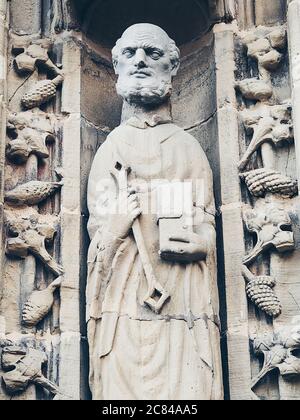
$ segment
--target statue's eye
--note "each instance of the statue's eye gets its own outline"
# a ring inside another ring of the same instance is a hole
[[[154,60],[158,60],[162,57],[162,53],[160,51],[152,49],[150,49],[147,51],[147,55],[148,55]]]
[[[154,51],[151,55],[151,58],[155,60],[157,60],[161,57],[159,53],[155,52]]]
[[[135,54],[135,50],[131,48],[126,48],[128,49],[123,50],[123,55],[127,57],[128,58],[130,58],[134,56]]]

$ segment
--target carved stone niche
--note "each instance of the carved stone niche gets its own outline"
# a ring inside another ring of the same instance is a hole
[[[73,8],[73,12],[77,19],[80,26],[90,39],[103,46],[111,46],[124,30],[133,23],[144,22],[154,23],[164,28],[172,38],[175,38],[178,44],[182,45],[199,36],[199,32],[204,33],[208,30],[211,23],[214,22],[232,20],[233,8],[232,0],[204,0],[198,1],[190,0],[180,1],[166,0],[162,2],[158,0],[152,0],[150,5],[137,0],[130,0],[123,2],[114,0],[107,2],[100,2],[96,0],[75,0],[70,3]]]
[[[156,0],[150,2],[131,0],[126,2],[116,1],[101,2],[97,1],[73,1],[75,10],[81,18],[80,24],[83,33],[79,49],[78,44],[66,43],[64,52],[65,58],[63,69],[65,73],[63,93],[63,111],[76,114],[80,102],[81,123],[74,128],[73,119],[64,131],[64,162],[76,160],[76,165],[82,169],[80,175],[67,167],[66,180],[64,190],[64,209],[68,214],[68,223],[74,215],[74,225],[79,219],[84,222],[88,216],[86,202],[86,187],[92,161],[97,149],[105,140],[109,132],[119,125],[121,116],[122,104],[116,93],[115,86],[116,77],[113,70],[111,59],[111,49],[124,30],[132,24],[138,22],[147,22],[155,24],[165,29],[181,49],[181,68],[175,81],[172,99],[172,112],[175,124],[183,128],[197,139],[206,153],[214,173],[216,190],[220,192],[218,144],[211,139],[216,139],[218,130],[216,110],[216,70],[214,34],[212,28],[214,22],[228,19],[222,12],[217,18],[217,9],[224,1],[175,1],[167,0],[163,2]],[[75,278],[87,262],[83,259],[90,238],[86,237],[81,243],[81,247],[75,255],[65,251],[72,261],[77,261],[72,267],[64,265],[67,279]],[[74,196],[74,189],[82,192],[79,214],[74,214],[74,200],[69,199],[68,194]],[[80,131],[82,137],[75,140],[83,145],[79,155],[75,156],[74,137]],[[63,226],[64,235],[72,235],[71,228]],[[72,180],[72,189],[68,189],[68,183]],[[77,78],[71,76],[72,71],[76,73]],[[82,233],[82,226],[76,225]],[[78,90],[82,93],[79,99]],[[82,278],[81,285],[86,281]]]

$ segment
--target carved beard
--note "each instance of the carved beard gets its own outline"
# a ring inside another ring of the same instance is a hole
[[[142,82],[136,79],[132,83],[128,83],[128,78],[119,77],[118,81],[116,86],[117,92],[126,101],[131,104],[153,105],[157,105],[163,102],[171,96],[172,90],[172,85],[171,80],[167,80],[161,79],[156,85],[152,82],[147,85],[144,80]]]

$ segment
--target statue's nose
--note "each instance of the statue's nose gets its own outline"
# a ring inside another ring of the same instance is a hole
[[[147,60],[146,54],[144,50],[140,48],[136,51],[135,60],[135,64],[138,68],[142,68],[146,67],[146,58]]]

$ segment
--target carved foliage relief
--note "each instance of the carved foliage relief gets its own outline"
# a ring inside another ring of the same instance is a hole
[[[19,399],[63,399],[68,397],[62,394],[57,385],[57,368],[55,364],[59,350],[59,289],[63,279],[63,269],[60,264],[59,244],[60,240],[60,192],[63,182],[60,166],[61,146],[59,103],[59,90],[64,78],[61,67],[57,62],[58,51],[49,39],[11,35],[10,44],[11,57],[8,80],[9,98],[7,116],[7,122],[4,221],[5,251],[2,283],[3,291],[0,301],[0,313],[2,321],[1,349],[2,395]]]
[[[240,160],[238,167],[240,173],[242,193],[244,200],[243,218],[244,222],[246,255],[243,261],[242,273],[245,280],[249,306],[249,334],[252,344],[252,370],[253,381],[251,387],[254,399],[268,399],[270,394],[280,399],[287,394],[292,396],[293,390],[288,381],[292,377],[299,374],[299,361],[292,352],[299,347],[298,339],[294,340],[299,329],[296,322],[300,307],[297,302],[297,291],[298,283],[296,265],[299,257],[295,235],[297,220],[296,203],[298,192],[298,183],[294,176],[296,172],[295,160],[292,109],[290,95],[287,46],[287,32],[285,26],[265,27],[259,26],[237,36],[237,54],[236,89],[240,113],[240,126],[243,139],[240,149]],[[269,376],[272,372],[278,372],[278,375]]]

